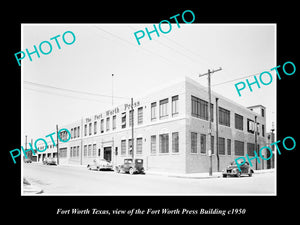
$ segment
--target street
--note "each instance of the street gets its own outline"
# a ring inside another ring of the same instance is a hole
[[[247,176],[238,178],[237,177],[221,178],[204,178],[200,179],[190,178],[181,178],[147,174],[146,175],[138,174],[133,175],[125,174],[119,174],[112,171],[97,171],[89,170],[85,167],[80,166],[62,165],[56,166],[44,165],[37,163],[23,163],[23,176],[33,185],[40,188],[44,191],[41,195],[249,195],[275,195],[275,172],[260,173],[262,174],[255,173],[251,178]]]

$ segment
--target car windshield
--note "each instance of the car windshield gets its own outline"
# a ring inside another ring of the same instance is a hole
[[[126,159],[125,158],[124,163],[132,163],[132,159]]]
[[[138,159],[136,159],[136,163],[142,163],[143,161],[144,160]]]

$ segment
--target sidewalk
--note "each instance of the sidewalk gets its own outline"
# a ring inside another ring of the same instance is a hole
[[[183,178],[202,179],[214,178],[218,178],[222,177],[222,172],[213,172],[212,176],[209,176],[209,173],[192,173],[188,174],[180,173],[175,173],[163,172],[147,170],[146,169],[145,173],[151,175],[156,175],[172,177]],[[275,169],[267,169],[265,170],[254,170],[254,175],[256,174],[271,173],[275,171]]]
[[[43,190],[40,188],[29,183],[25,177],[23,179],[23,192],[24,196],[26,194],[39,194],[43,193]]]

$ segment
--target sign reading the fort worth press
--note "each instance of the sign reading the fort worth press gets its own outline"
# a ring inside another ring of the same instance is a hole
[[[94,120],[98,120],[108,116],[111,116],[116,114],[122,111],[130,110],[131,106],[131,104],[124,104],[120,106],[118,106],[110,110],[108,110],[104,113],[99,113],[101,114],[94,115]],[[140,101],[137,101],[133,103],[133,108],[135,108],[139,106],[140,106]],[[90,122],[92,120],[91,117],[89,117],[85,119],[86,122]]]

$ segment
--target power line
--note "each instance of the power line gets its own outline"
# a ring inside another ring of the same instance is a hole
[[[178,50],[171,47],[162,43],[158,40],[156,40],[156,42],[170,49],[171,49],[176,52],[189,59],[194,62],[198,63],[198,61],[196,59],[192,58],[189,56],[183,53]],[[201,61],[207,61],[202,59],[202,58],[203,57],[198,54],[188,49],[181,44],[180,44],[174,40],[173,40],[167,36],[163,37],[169,40],[179,46],[185,50],[190,52],[195,55],[199,58],[201,58]],[[134,31],[136,31],[136,29],[138,29],[139,28],[133,29],[133,26],[129,26],[130,29]],[[208,65],[208,63],[206,62],[204,63]]]
[[[106,102],[100,101],[96,99],[88,98],[79,97],[67,95],[59,93],[52,92],[44,90],[39,90],[26,87],[24,87],[25,89],[33,91],[40,92],[52,95],[56,95],[65,97],[70,98],[76,99],[79,100],[83,100],[92,101],[100,103],[109,103],[108,101]]]
[[[42,84],[32,82],[28,81],[24,81],[25,84],[27,84],[41,87],[53,89],[57,90],[70,92],[79,94],[83,94],[95,96],[102,97],[110,98],[113,96],[111,95],[107,95],[95,93],[88,92],[75,90],[71,89],[61,88],[53,86]],[[114,98],[127,99],[127,100],[130,99],[130,98],[118,96],[114,96]]]
[[[141,48],[137,45],[132,43],[127,40],[120,37],[102,28],[95,26],[93,26],[93,27],[98,29],[106,33],[111,35],[124,42],[135,47],[135,48],[139,48],[138,49],[149,53],[155,56],[157,56],[163,59],[167,62],[172,65],[178,65],[178,62],[170,60],[170,59],[150,50],[143,48]]]
[[[212,85],[213,86],[221,85],[224,84],[239,80],[241,80],[241,79],[250,77],[255,76],[261,74],[261,72],[257,73],[254,74],[250,75],[249,75],[242,77],[237,78],[232,80],[230,80],[223,82]]]

